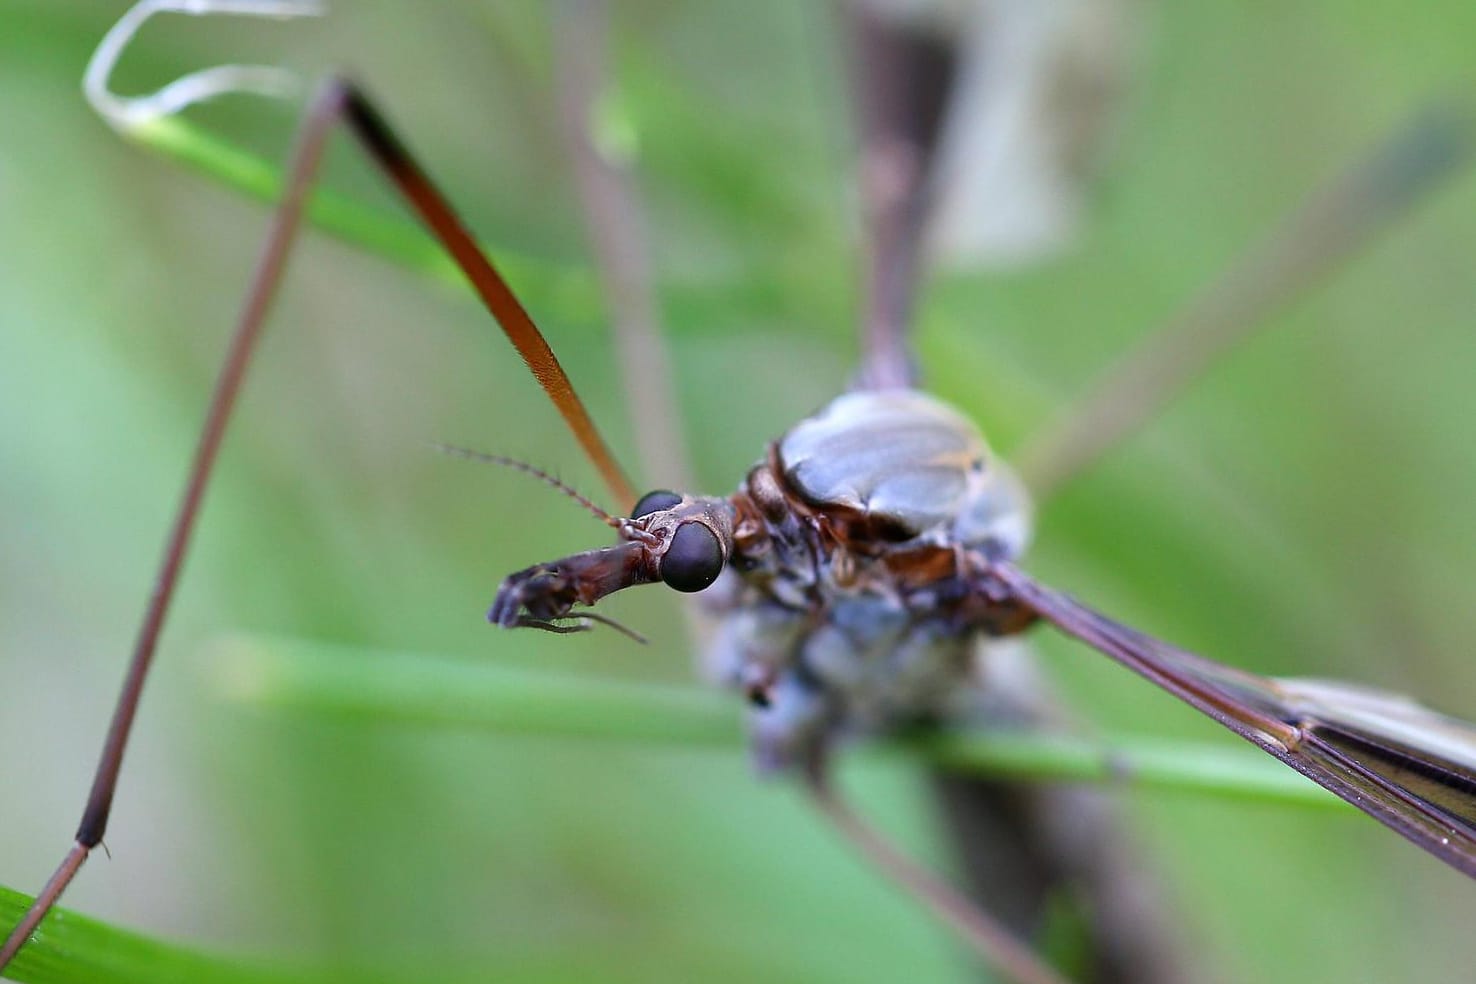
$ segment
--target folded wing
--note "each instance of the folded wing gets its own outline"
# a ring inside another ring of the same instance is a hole
[[[1476,879],[1476,726],[1438,713],[1406,697],[1334,681],[1267,678],[1219,664],[1125,626],[1007,565],[994,565],[986,575],[1020,603],[1067,634],[1081,640],[1172,693],[1465,874]]]

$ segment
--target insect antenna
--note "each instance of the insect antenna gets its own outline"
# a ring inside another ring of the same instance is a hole
[[[538,467],[511,457],[478,451],[434,441],[431,446],[441,452],[461,459],[500,466],[514,470],[538,479],[575,501],[604,523],[616,529],[622,528],[622,521],[601,508],[577,490],[552,474]]]

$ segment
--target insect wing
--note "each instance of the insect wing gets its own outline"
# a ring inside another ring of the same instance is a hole
[[[1427,709],[1409,698],[1331,681],[1267,678],[1219,664],[1125,626],[1003,564],[994,570],[1013,597],[1044,619],[1162,687],[1467,875],[1476,877],[1476,727]]]
[[[1290,700],[1289,707],[1300,714],[1302,726],[1318,744],[1327,746],[1378,776],[1389,785],[1443,814],[1446,822],[1463,827],[1469,839],[1476,830],[1476,727],[1431,710],[1409,698],[1331,680],[1277,679],[1276,685]]]

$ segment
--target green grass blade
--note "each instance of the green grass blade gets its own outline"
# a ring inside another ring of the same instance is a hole
[[[411,653],[373,651],[307,641],[238,636],[226,640],[208,662],[228,697],[242,701],[362,720],[537,736],[643,742],[685,747],[740,748],[742,739],[741,705],[731,696],[699,689],[603,680]],[[1342,803],[1302,777],[1249,750],[1226,745],[1123,737],[1092,741],[1056,735],[971,732],[880,744],[878,754],[913,754],[988,776],[1133,785],[1306,806],[1341,808]]]
[[[305,982],[324,978],[212,955],[124,930],[64,909],[54,909],[6,971],[6,978],[29,984],[253,984],[257,982]],[[31,902],[31,897],[0,886],[0,925],[14,925]]]
[[[680,331],[681,326],[699,326],[705,331],[720,331],[765,315],[790,310],[797,294],[809,292],[829,299],[831,292],[813,263],[798,271],[744,269],[742,283],[727,280],[665,281],[659,285],[669,324]],[[469,288],[465,278],[441,246],[416,223],[322,187],[315,189],[306,211],[309,223],[346,243],[431,280],[460,289]],[[253,199],[272,205],[281,197],[281,166],[178,116],[153,120],[125,133],[128,138]],[[561,322],[590,324],[602,318],[603,304],[597,279],[590,268],[531,256],[510,243],[482,244],[522,295],[537,301],[540,316]],[[812,306],[825,307],[819,299]]]
[[[914,742],[922,755],[958,769],[1009,778],[1095,782],[1213,795],[1241,801],[1264,801],[1311,807],[1344,808],[1345,804],[1293,771],[1255,753],[1226,743],[1190,742],[1138,736],[1113,736],[1094,742],[1069,737],[1031,734],[974,732],[932,737]]]
[[[311,222],[331,235],[409,270],[453,286],[466,286],[466,281],[444,249],[411,220],[383,212],[328,189],[317,188],[307,211]],[[128,137],[254,199],[271,204],[281,198],[281,166],[178,117],[164,117],[127,132]],[[530,259],[501,245],[494,250],[506,272],[545,298],[562,298],[578,310],[587,313],[597,308],[597,286],[588,271]]]

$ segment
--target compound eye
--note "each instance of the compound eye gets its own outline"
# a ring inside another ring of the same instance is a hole
[[[673,589],[686,593],[698,592],[711,585],[721,572],[723,564],[722,549],[717,537],[708,527],[698,522],[687,522],[678,527],[662,559],[660,572],[663,581]]]
[[[653,513],[669,509],[682,502],[682,496],[667,490],[656,490],[643,495],[633,509],[630,518],[638,519]]]

